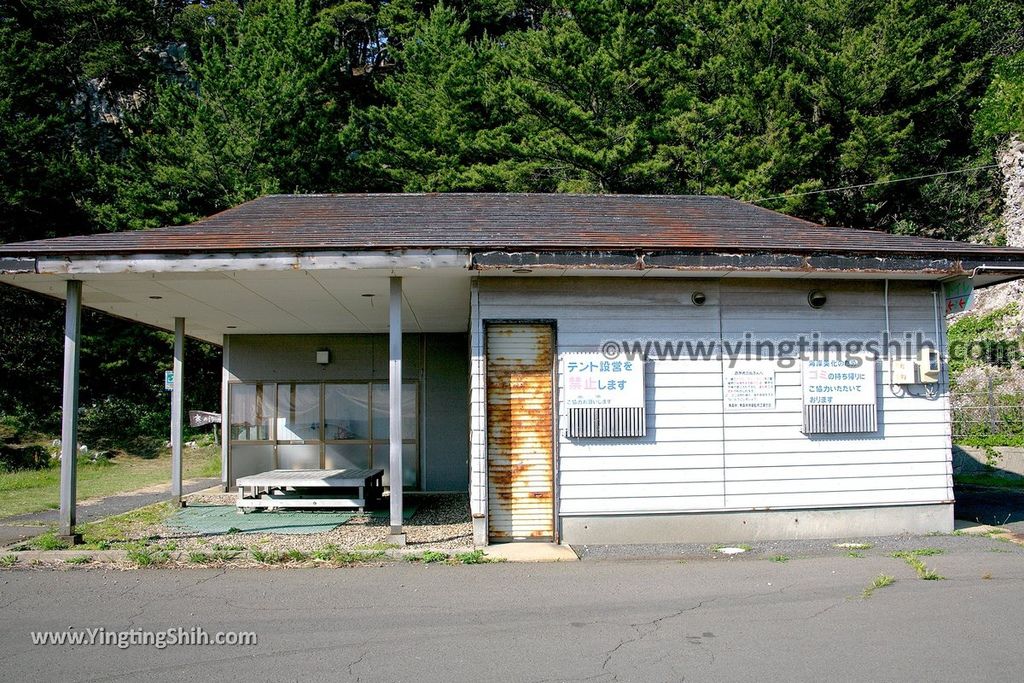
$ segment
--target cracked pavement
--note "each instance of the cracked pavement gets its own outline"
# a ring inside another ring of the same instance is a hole
[[[947,552],[923,558],[946,580],[920,581],[912,568],[884,551],[854,559],[841,551],[779,563],[761,559],[602,561],[572,563],[459,566],[399,564],[338,569],[280,569],[12,570],[0,572],[0,668],[8,679],[21,681],[210,680],[214,679],[384,681],[424,680],[571,681],[793,680],[1016,679],[1019,674],[1019,633],[1024,624],[1024,547],[985,538],[913,539],[919,547],[945,543]],[[259,644],[237,647],[65,646],[32,646],[29,631],[98,628],[111,630],[203,627],[207,631],[256,631]],[[882,572],[897,580],[865,600],[862,590]]]

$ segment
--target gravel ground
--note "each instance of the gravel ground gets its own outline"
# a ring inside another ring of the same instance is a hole
[[[890,555],[894,552],[925,548],[936,548],[950,553],[961,549],[985,550],[1014,553],[1024,556],[1024,546],[983,536],[949,534],[945,535],[908,535],[843,539],[763,541],[759,542],[718,544],[723,547],[750,547],[748,551],[732,555],[716,552],[712,544],[645,544],[623,545],[573,545],[573,549],[582,560],[636,560],[664,559],[738,561],[764,560],[779,556],[789,559],[843,555],[857,553],[866,557]],[[843,547],[842,544],[865,544],[869,548]]]
[[[247,546],[257,545],[266,550],[298,550],[306,552],[332,545],[342,549],[385,543],[389,530],[388,519],[380,517],[357,517],[331,531],[309,534],[242,533],[216,536],[203,536],[196,533],[162,525],[139,530],[137,538],[156,537],[153,541],[173,540],[179,550],[208,549],[212,546]],[[407,493],[404,500],[416,506],[416,511],[405,525],[408,545],[413,549],[417,547],[450,550],[472,550],[472,526],[469,509],[468,494],[443,494],[421,495]],[[188,501],[194,504],[234,504],[234,494],[204,492],[190,497]],[[263,512],[256,514],[274,514]]]

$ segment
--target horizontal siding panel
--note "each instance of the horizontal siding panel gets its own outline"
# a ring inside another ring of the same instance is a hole
[[[804,435],[798,426],[769,426],[761,425],[748,427],[727,427],[725,431],[726,442],[755,440],[766,441],[798,440]],[[903,437],[934,436],[950,433],[948,424],[937,422],[932,424],[904,423],[879,424],[879,432],[884,433],[885,439]],[[872,435],[878,432],[867,432]]]
[[[560,514],[599,514],[914,503],[943,501],[950,499],[948,397],[943,386],[935,398],[906,396],[888,386],[889,363],[878,362],[876,372],[880,430],[874,434],[824,435],[812,437],[803,434],[801,373],[799,364],[776,371],[776,410],[724,414],[722,403],[721,360],[681,357],[676,360],[653,360],[645,365],[647,438],[566,439],[564,407],[558,417]],[[569,278],[531,279],[481,278],[475,317],[558,320],[559,355],[564,359],[574,352],[598,352],[603,341],[708,344],[719,336],[719,314],[729,343],[745,352],[743,333],[793,340],[819,330],[822,339],[878,338],[884,326],[881,283],[858,281],[804,281],[755,278],[730,280],[664,280]],[[903,331],[920,331],[927,340],[934,335],[931,286],[893,281],[890,285],[890,312],[894,337],[901,340]],[[474,362],[472,425],[485,429],[483,359]],[[829,294],[829,305],[820,311],[807,307],[806,292],[819,286]],[[709,303],[695,308],[688,299],[695,290],[705,291]],[[715,491],[674,487],[718,486]],[[564,386],[564,373],[555,379]]]
[[[563,488],[599,484],[671,484],[701,482],[714,482],[721,488],[723,471],[721,467],[700,469],[650,469],[614,471],[578,471],[562,469],[559,483]]]
[[[936,435],[911,436],[865,439],[860,435],[828,435],[812,439],[808,438],[779,440],[771,442],[772,451],[776,453],[799,452],[824,453],[832,449],[847,451],[871,451],[882,452],[902,448],[927,448],[941,450],[949,448],[949,436]],[[747,441],[726,441],[725,448],[727,453],[766,453],[766,441],[749,440]]]
[[[949,463],[950,453],[949,449],[933,448],[916,448],[916,440],[906,440],[906,448],[902,449],[891,448],[886,450],[850,451],[845,450],[793,452],[730,454],[724,457],[729,468],[759,467],[816,465],[873,464],[891,462],[928,462]]]
[[[587,439],[564,443],[559,448],[559,459],[578,457],[631,456],[676,456],[699,455],[723,455],[723,446],[721,440],[715,441],[674,443],[660,442],[637,443],[640,439],[625,441],[617,439]]]
[[[832,478],[804,480],[726,481],[726,495],[768,494],[791,493],[789,494],[839,492],[872,490],[941,488],[951,484],[950,475],[942,474],[933,475]]]
[[[751,482],[760,482],[778,480],[798,481],[811,488],[816,485],[808,480],[836,478],[907,476],[951,476],[951,467],[948,462],[932,461],[922,462],[892,462],[865,464],[833,464],[763,467],[731,467],[725,471],[727,481],[732,482],[746,481]]]
[[[562,456],[558,459],[561,473],[574,472],[635,471],[666,469],[718,469],[720,479],[723,461],[722,454],[716,455],[611,455],[602,457],[581,455]]]
[[[731,494],[726,497],[726,509],[744,509],[861,506],[891,505],[948,502],[952,500],[952,491],[945,487],[923,489],[903,489],[837,492],[735,495]]]
[[[724,497],[719,493],[718,495],[678,497],[615,498],[604,500],[587,500],[569,499],[561,501],[559,515],[592,515],[660,512],[679,512],[724,509]]]
[[[776,426],[803,427],[802,412],[796,411],[778,412],[724,413],[724,425],[728,428],[735,428]],[[898,425],[906,425],[913,424],[925,426],[930,430],[932,426],[946,424],[945,411],[938,408],[929,410],[879,411],[879,424]]]
[[[666,483],[624,484],[603,484],[568,486],[561,489],[561,500],[584,499],[602,500],[612,498],[682,497],[722,494],[723,485],[720,480],[715,482],[688,482]]]

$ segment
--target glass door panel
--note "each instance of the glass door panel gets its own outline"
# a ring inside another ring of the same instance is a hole
[[[325,469],[344,469],[348,468],[365,469],[370,468],[370,444],[325,444]]]
[[[326,384],[324,391],[325,408],[324,413],[325,428],[324,437],[327,441],[370,440],[369,399],[369,384]]]
[[[268,441],[272,439],[271,429],[274,412],[274,384],[231,384],[229,388],[230,413],[229,418],[229,441]]]
[[[389,399],[390,393],[388,383],[373,383],[373,413],[372,438],[376,441],[389,439],[390,430],[389,425],[389,416],[390,410]],[[417,428],[418,420],[416,394],[417,384],[405,383],[402,387],[402,440],[414,440],[417,436]]]
[[[297,384],[278,384],[276,429],[276,438],[277,442],[304,442],[320,440],[320,384]]]

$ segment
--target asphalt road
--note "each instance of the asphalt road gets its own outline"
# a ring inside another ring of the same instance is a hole
[[[990,539],[908,539],[911,544],[948,541],[946,553],[922,558],[947,580],[925,581],[887,551],[869,551],[860,559],[834,549],[829,555],[779,563],[756,557],[692,561],[597,561],[540,565],[504,564],[472,566],[398,565],[346,569],[206,570],[9,570],[0,572],[0,670],[6,680],[228,680],[498,681],[865,680],[1020,680],[1020,634],[1024,624],[1024,548]],[[29,631],[100,628],[111,630],[203,627],[207,632],[249,630],[258,633],[258,645],[233,647],[53,646],[32,645]],[[881,572],[897,580],[865,600],[861,591]]]

